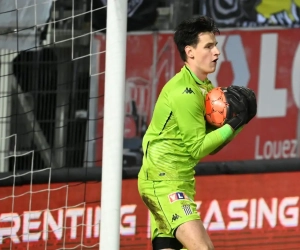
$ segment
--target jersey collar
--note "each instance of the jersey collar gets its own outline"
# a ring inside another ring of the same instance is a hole
[[[200,80],[190,69],[187,65],[184,66],[186,69],[190,74],[193,78],[197,84],[207,84],[209,80],[207,78],[203,81]]]

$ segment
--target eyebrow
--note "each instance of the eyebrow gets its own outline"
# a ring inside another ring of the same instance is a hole
[[[208,43],[204,46],[213,45],[217,45],[218,44],[217,40],[215,43],[211,42]]]

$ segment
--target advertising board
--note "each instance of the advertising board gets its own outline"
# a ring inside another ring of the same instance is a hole
[[[300,209],[300,187],[299,183],[300,172],[292,172],[288,173],[280,173],[233,175],[196,176],[197,185],[195,201],[205,226],[213,241],[216,249],[246,250],[258,247],[263,250],[278,249],[300,249],[299,233],[300,229],[299,213]],[[60,183],[49,185],[17,186],[14,190],[14,200],[12,187],[1,187],[0,214],[0,249],[46,249],[64,249],[84,246],[98,249],[99,237],[99,223],[102,216],[100,202],[101,182],[89,182],[87,183]],[[123,180],[123,186],[120,219],[121,250],[138,249],[151,249],[151,243],[149,237],[149,213],[138,195],[136,179]]]

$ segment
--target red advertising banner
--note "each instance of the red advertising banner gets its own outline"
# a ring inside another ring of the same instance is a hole
[[[300,249],[300,222],[299,218],[300,204],[299,196],[300,192],[300,172],[289,173],[205,176],[196,176],[197,185],[196,202],[204,224],[214,243],[216,250],[235,250],[258,249],[262,250],[279,249]],[[0,206],[0,249],[49,249],[78,249],[98,249],[99,237],[99,223],[102,217],[100,202],[101,183],[96,182],[78,183],[24,186],[8,187],[1,187]],[[149,226],[148,213],[137,192],[137,180],[124,180],[123,183],[120,230],[122,250],[143,249],[151,249],[151,243],[149,237]]]
[[[257,115],[238,137],[218,154],[205,158],[204,161],[220,161],[291,158],[296,158],[298,108],[300,108],[300,76],[299,72],[300,58],[300,38],[298,29],[264,29],[262,30],[229,30],[223,31],[217,36],[218,44],[221,53],[216,72],[208,77],[217,86],[241,85],[249,87],[256,92],[258,100],[258,111]],[[140,34],[130,33],[127,40],[126,101],[125,138],[141,138],[146,124],[148,124],[151,116],[155,101],[163,86],[183,65],[173,41],[172,33],[152,33]],[[99,140],[97,147],[97,158],[101,160],[101,141]],[[99,78],[100,84],[100,94],[103,94],[104,80],[103,76]],[[104,49],[104,37],[99,35],[98,38],[101,42],[100,51]],[[100,71],[104,72],[104,56],[100,61]],[[97,138],[101,137],[102,126],[99,122]],[[103,102],[99,102],[99,114],[102,115]]]

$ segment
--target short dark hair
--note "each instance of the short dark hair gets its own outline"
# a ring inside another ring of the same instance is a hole
[[[185,47],[188,45],[192,46],[196,46],[198,42],[199,38],[199,33],[206,32],[211,32],[215,34],[220,33],[213,19],[209,17],[205,16],[202,16],[198,17],[192,18],[185,20],[178,25],[175,31],[174,37],[174,41],[180,54],[181,59],[184,61],[187,59],[185,51]]]

